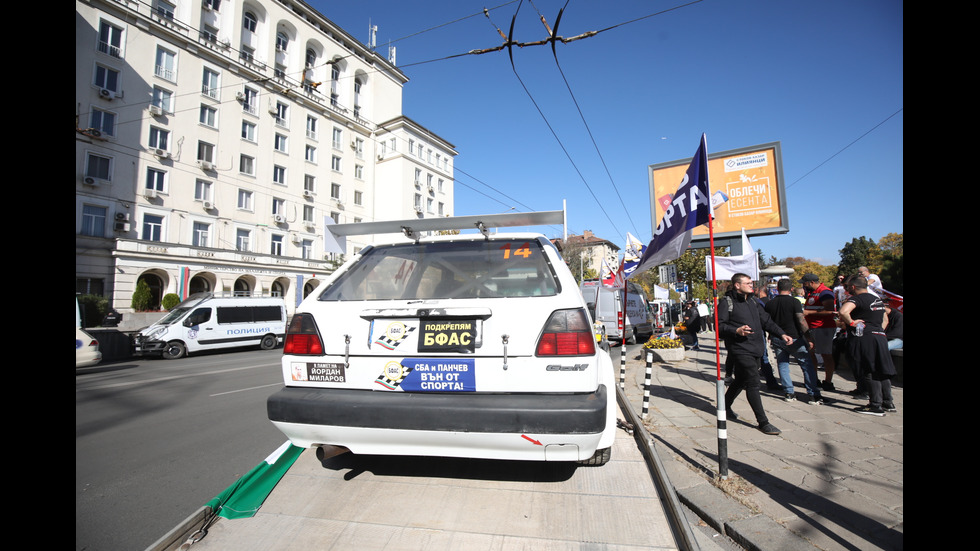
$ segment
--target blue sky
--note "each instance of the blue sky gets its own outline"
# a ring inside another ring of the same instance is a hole
[[[790,233],[752,238],[752,245],[767,257],[802,256],[828,265],[839,262],[839,249],[856,236],[878,240],[889,232],[903,233],[903,3],[895,0],[746,0],[658,1],[509,0],[343,1],[307,0],[315,8],[365,44],[370,24],[377,26],[377,50],[384,55],[396,46],[398,67],[411,79],[404,87],[403,112],[455,146],[455,215],[558,209],[567,201],[569,233],[590,231],[623,247],[628,231],[645,243],[652,235],[647,166],[692,157],[704,132],[709,153],[780,141]],[[557,64],[550,45],[513,48],[514,69],[506,50],[477,55],[458,54],[500,46],[515,14],[514,41],[528,43],[547,37],[540,15],[552,26],[564,6],[558,34],[566,38],[600,30],[591,37],[557,45]],[[537,228],[550,237],[560,236],[560,227]]]

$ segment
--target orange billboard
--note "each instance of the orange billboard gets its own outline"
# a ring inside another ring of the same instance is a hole
[[[782,174],[780,142],[775,142],[708,155],[708,174],[715,216],[713,230],[716,238],[740,236],[743,227],[747,235],[769,235],[789,232],[784,183]],[[685,174],[691,159],[649,165],[650,195],[653,233],[662,218]],[[709,238],[709,229],[705,224],[694,229],[692,241]]]

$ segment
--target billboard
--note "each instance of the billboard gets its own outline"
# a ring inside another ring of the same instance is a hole
[[[715,217],[713,226],[715,238],[740,237],[743,227],[747,235],[769,235],[787,233],[789,228],[779,142],[765,144],[721,152],[708,155],[708,172]],[[683,179],[691,158],[648,166],[653,233],[673,200],[673,196]],[[710,236],[708,226],[702,225],[693,230],[692,242],[706,239]]]

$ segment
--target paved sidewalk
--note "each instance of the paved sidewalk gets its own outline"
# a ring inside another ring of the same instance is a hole
[[[681,362],[653,362],[646,426],[681,500],[713,528],[729,536],[745,548],[765,551],[824,550],[903,550],[904,487],[903,482],[903,389],[900,382],[892,386],[897,412],[878,417],[856,413],[851,409],[864,403],[846,394],[855,387],[850,369],[838,370],[834,380],[837,391],[823,392],[825,406],[808,405],[800,367],[793,361],[790,368],[798,400],[786,403],[779,392],[762,391],[764,406],[771,422],[783,431],[780,436],[767,436],[756,429],[755,419],[743,392],[732,407],[740,419],[727,422],[728,478],[719,477],[716,364],[713,332],[701,333],[701,352],[688,351]],[[638,415],[642,413],[646,362],[643,353],[634,351],[627,357],[625,391]],[[621,348],[611,349],[614,365],[620,364]],[[726,355],[722,345],[721,362]]]

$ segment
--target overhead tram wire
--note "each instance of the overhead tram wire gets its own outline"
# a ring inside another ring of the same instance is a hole
[[[601,211],[615,230],[617,234],[621,233],[613,220],[603,207],[601,203],[575,163],[570,154],[566,148],[550,123],[527,88],[516,69],[513,59],[512,50],[514,43],[512,39],[515,21],[520,9],[520,4],[512,17],[510,29],[510,37],[506,35],[495,25],[499,34],[505,38],[504,47],[507,47],[513,71],[520,84],[557,142],[593,198],[596,204]],[[489,13],[487,17],[489,21]]]
[[[901,107],[896,111],[854,140],[842,148],[799,178],[785,187],[788,189],[805,178],[838,155],[874,131],[886,122],[903,111],[904,107]]]
[[[559,12],[555,22],[555,26],[553,30],[549,27],[543,14],[538,11],[539,16],[543,24],[551,37],[552,50],[556,65],[560,73],[571,98],[576,108],[596,151],[623,209],[627,216],[634,231],[638,234],[641,234],[637,229],[628,209],[623,200],[619,190],[603,157],[598,145],[579,104],[574,94],[558,60],[555,42],[562,15],[570,0],[566,0],[566,4]],[[538,10],[532,0],[530,0],[531,6]],[[623,235],[624,240],[627,236]]]

